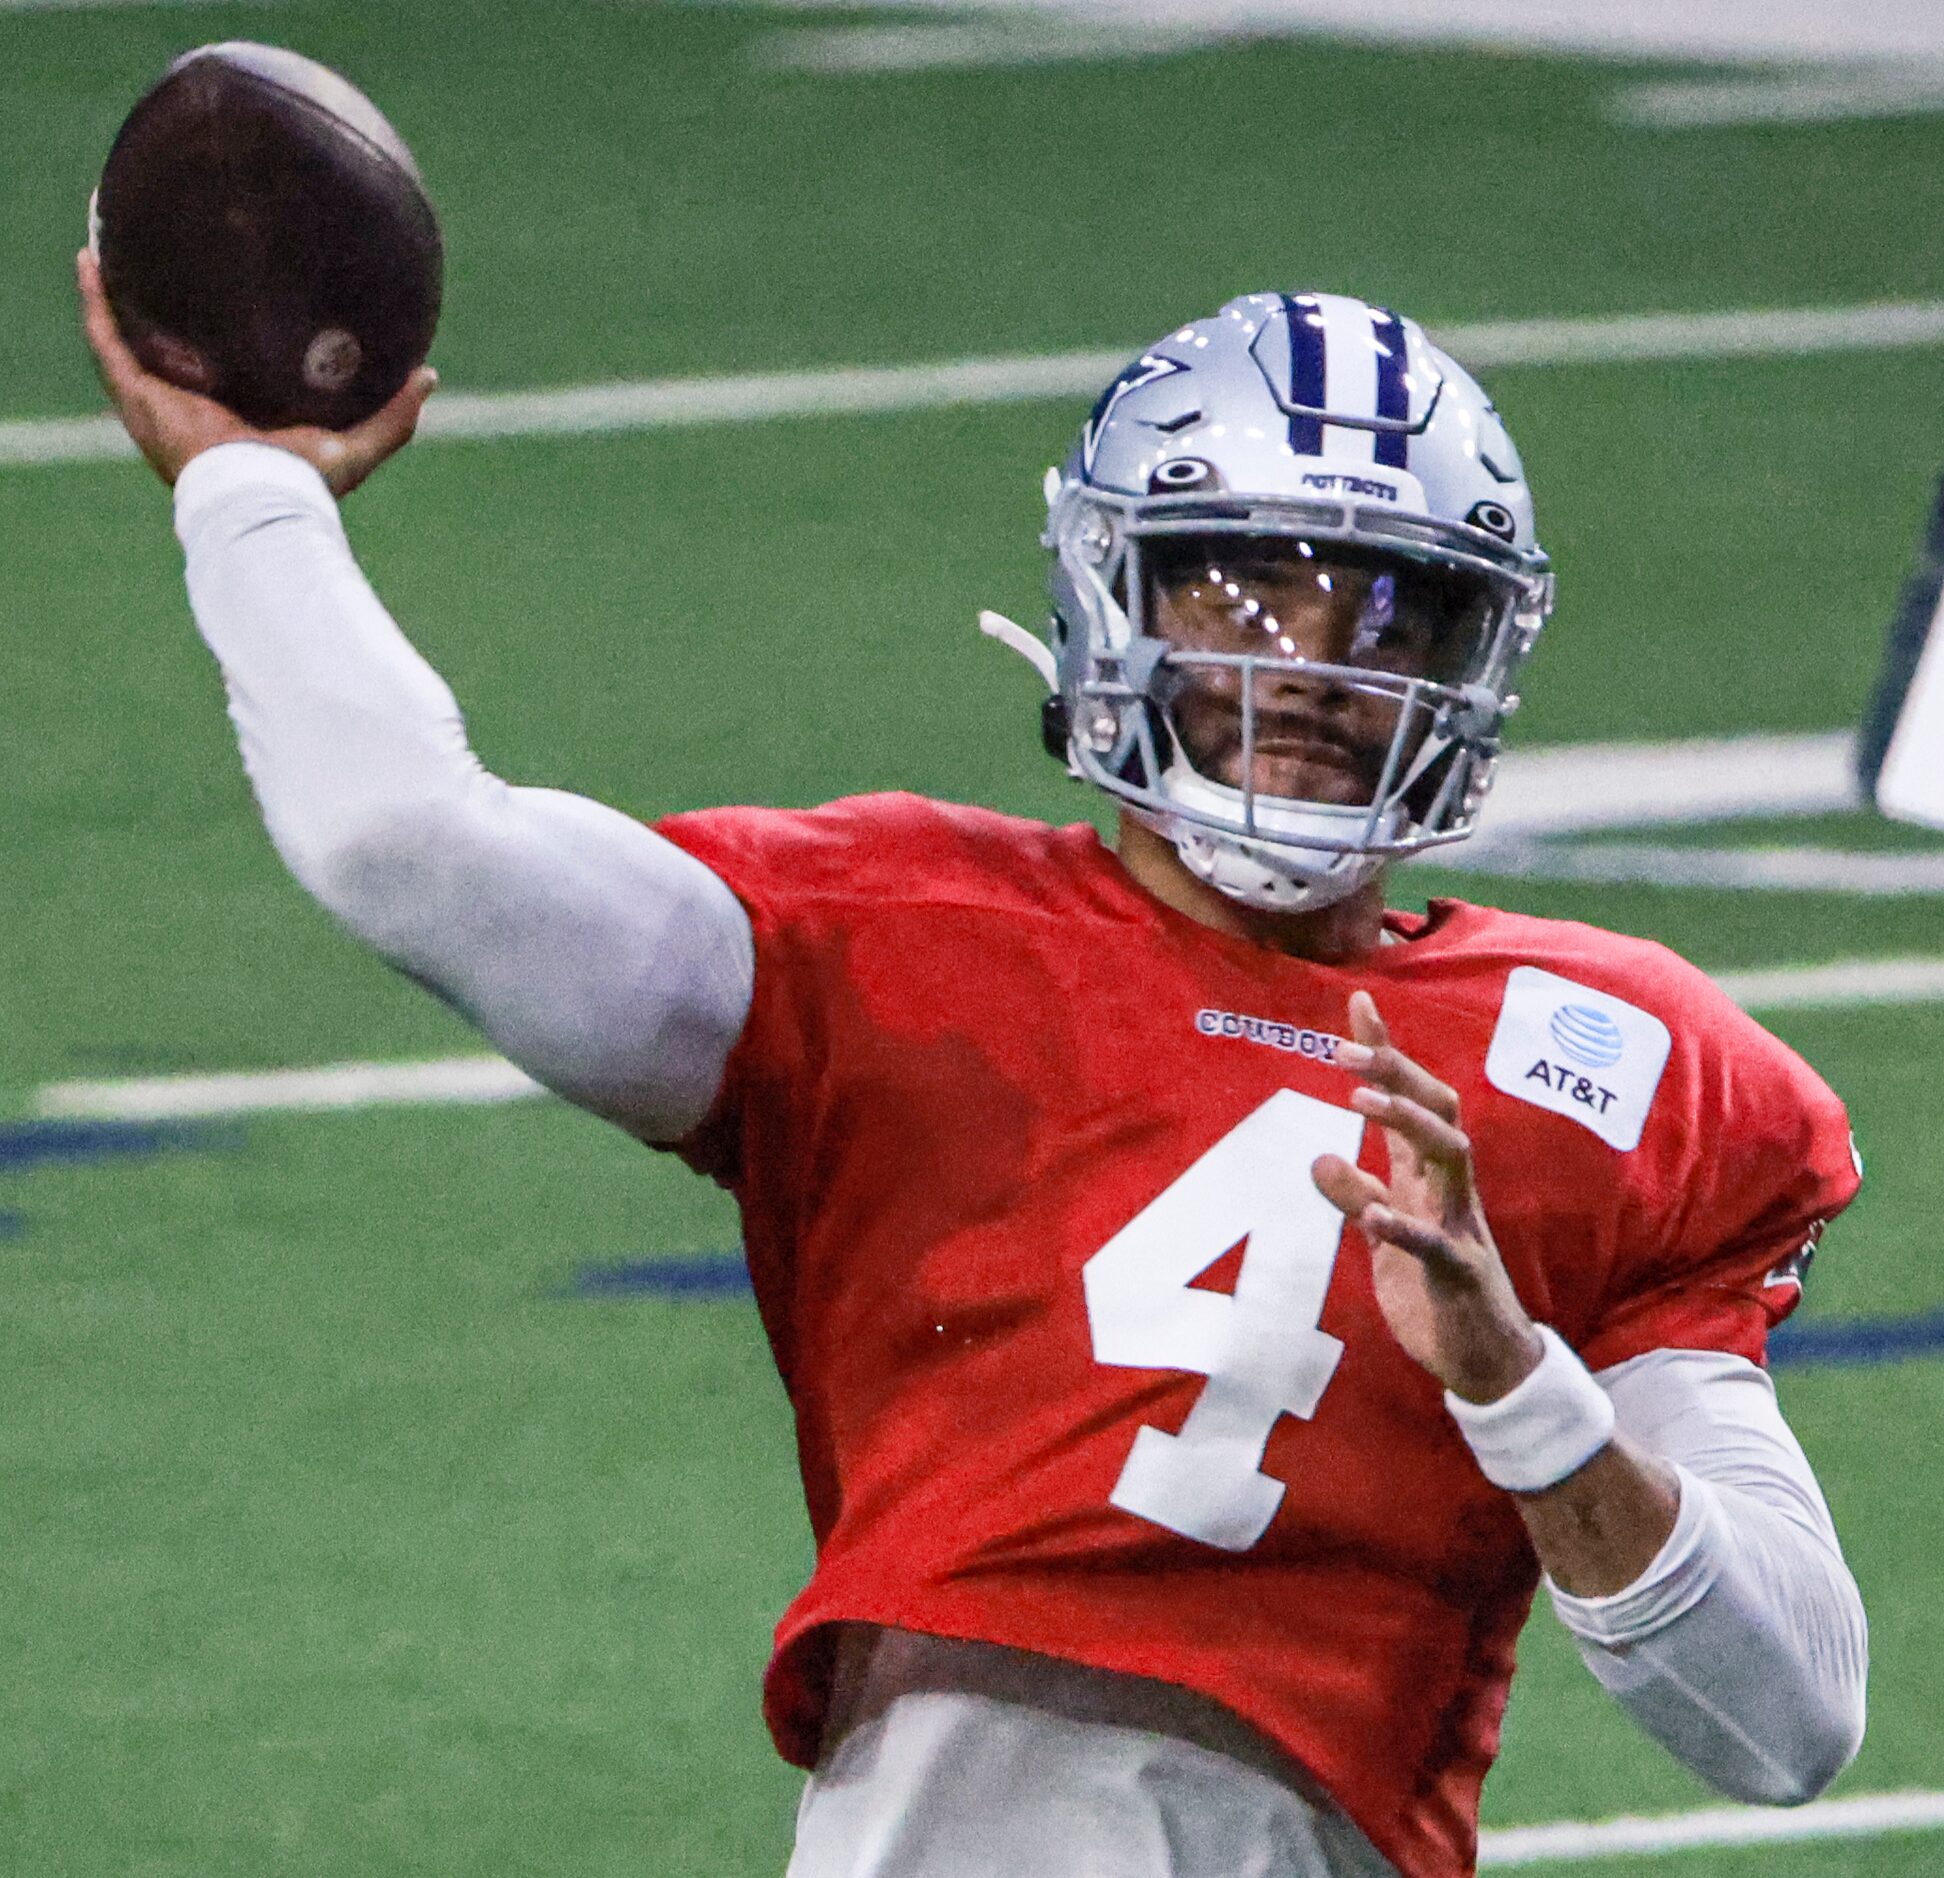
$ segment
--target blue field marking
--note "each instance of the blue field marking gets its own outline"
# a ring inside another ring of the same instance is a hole
[[[1849,1366],[1875,1364],[1935,1353],[1944,1348],[1944,1309],[1903,1318],[1811,1321],[1785,1324],[1770,1337],[1770,1366],[1817,1365]]]
[[[1769,1346],[1770,1367],[1871,1365],[1944,1351],[1944,1310],[1903,1318],[1811,1321],[1787,1323],[1772,1335]],[[584,1267],[556,1295],[567,1298],[603,1298],[728,1299],[749,1297],[752,1283],[739,1248],[633,1259]]]
[[[23,1173],[41,1165],[97,1162],[117,1158],[148,1158],[172,1151],[196,1151],[233,1145],[235,1133],[179,1124],[142,1123],[96,1120],[39,1120],[0,1123],[0,1174]]]
[[[64,1165],[94,1165],[113,1160],[153,1158],[169,1152],[203,1152],[235,1147],[241,1139],[239,1131],[192,1124],[135,1123],[105,1120],[38,1120],[0,1123],[0,1176],[28,1174],[41,1167]],[[20,1239],[30,1225],[25,1213],[0,1208],[0,1241]]]
[[[648,1296],[675,1298],[748,1297],[752,1286],[740,1247],[728,1251],[688,1253],[650,1259],[633,1259],[582,1268],[557,1295],[573,1298],[606,1298]]]

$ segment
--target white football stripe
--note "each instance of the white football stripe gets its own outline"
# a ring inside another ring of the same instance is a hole
[[[1833,5],[1827,0],[1563,0],[981,0],[976,15],[986,21],[1046,21],[1149,33],[1180,26],[1233,39],[1311,34],[1397,45],[1473,45],[1499,50],[1547,51],[1615,58],[1810,63],[1905,59],[1944,54],[1944,13],[1930,0],[1873,0],[1869,7]],[[967,0],[783,0],[793,11],[871,13],[970,13]]]
[[[1133,354],[1132,347],[882,367],[844,367],[773,374],[627,381],[545,390],[442,394],[429,405],[421,435],[426,438],[479,440],[615,433],[814,416],[834,416],[1092,397]],[[1944,341],[1944,299],[1839,307],[1485,322],[1437,329],[1438,342],[1473,368],[1754,358],[1931,346]],[[35,467],[133,457],[134,449],[113,417],[0,420],[0,466]]]
[[[154,7],[178,7],[219,4],[222,0],[0,0],[0,13],[60,12],[86,10],[126,9]],[[278,4],[280,0],[255,0],[256,5]]]
[[[1608,99],[1607,113],[1619,122],[1661,130],[1770,123],[1844,122],[1944,112],[1944,66],[1922,61],[1908,67],[1881,66],[1851,71],[1809,72],[1776,79],[1654,83],[1621,88]]]
[[[1930,1830],[1944,1826],[1944,1792],[1914,1791],[1823,1800],[1789,1810],[1737,1806],[1706,1808],[1678,1815],[1618,1818],[1599,1822],[1567,1822],[1490,1830],[1481,1833],[1479,1868],[1506,1869],[1547,1862],[1583,1862],[1633,1854],[1655,1855],[1690,1849],[1813,1841]]]
[[[1856,1007],[1944,1001],[1944,959],[1898,958],[1836,961],[1823,965],[1716,974],[1716,983],[1737,1003],[1751,1011]]]
[[[1484,833],[1456,852],[1482,854],[1509,840],[1603,829],[1821,814],[1856,807],[1860,799],[1854,771],[1854,737],[1842,731],[1646,743],[1572,744],[1512,751],[1502,760],[1484,816]]]
[[[1811,847],[1749,848],[1690,847],[1667,844],[1584,842],[1494,842],[1453,849],[1445,864],[1456,872],[1528,879],[1744,891],[1831,893],[1877,898],[1944,895],[1944,852],[1883,853]]]
[[[39,1091],[35,1109],[41,1117],[158,1121],[278,1112],[329,1112],[397,1106],[496,1104],[544,1095],[542,1087],[502,1057],[482,1055],[423,1062],[350,1062],[310,1068],[106,1081],[73,1081],[47,1085]]]
[[[761,37],[751,45],[751,61],[761,70],[833,75],[980,69],[1159,56],[1234,42],[1234,35],[1219,27],[1209,29],[1190,24],[1151,26],[997,20],[964,23],[781,30]]]

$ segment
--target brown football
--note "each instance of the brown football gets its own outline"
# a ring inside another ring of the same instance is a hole
[[[105,291],[124,338],[147,367],[176,384],[213,396],[259,429],[307,423],[344,429],[383,406],[430,351],[440,309],[444,257],[439,226],[409,148],[368,98],[332,70],[292,51],[229,41],[189,52],[137,103],[111,148],[90,218]]]

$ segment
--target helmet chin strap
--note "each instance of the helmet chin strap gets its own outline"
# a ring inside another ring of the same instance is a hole
[[[1384,856],[1305,844],[1304,835],[1340,839],[1368,824],[1369,808],[1341,809],[1321,804],[1299,804],[1272,798],[1257,800],[1255,817],[1262,839],[1225,834],[1177,817],[1134,811],[1172,842],[1182,863],[1194,877],[1241,904],[1270,911],[1301,912],[1336,904],[1364,886],[1383,869]],[[1187,808],[1216,811],[1232,821],[1243,818],[1243,792],[1210,781],[1180,761],[1169,771],[1170,794]],[[1383,833],[1389,834],[1402,813],[1395,809],[1383,819]]]
[[[1334,855],[1328,857],[1334,865],[1326,872],[1314,874],[1285,870],[1221,837],[1177,824],[1172,838],[1180,860],[1190,873],[1234,901],[1263,910],[1298,913],[1334,905],[1361,888],[1378,872],[1381,862],[1377,857]]]

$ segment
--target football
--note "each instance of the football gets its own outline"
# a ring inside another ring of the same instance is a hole
[[[146,367],[172,383],[214,397],[258,429],[310,424],[343,430],[378,410],[430,351],[440,309],[444,256],[439,226],[410,149],[369,99],[328,67],[290,51],[242,41],[200,47],[178,59],[132,110],[111,148],[90,215],[90,239],[122,337]]]

